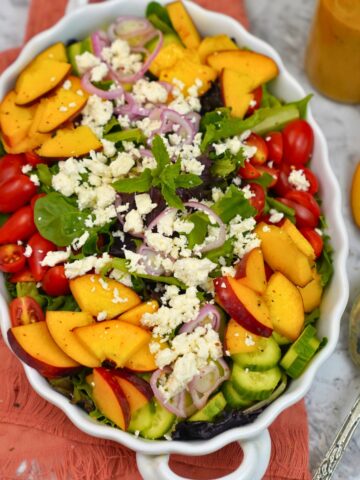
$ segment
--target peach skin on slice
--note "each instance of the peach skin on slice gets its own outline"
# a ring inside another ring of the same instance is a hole
[[[107,361],[113,364],[117,367],[124,367],[127,361],[146,344],[148,344],[151,338],[150,332],[137,326],[118,320],[108,320],[81,327],[76,327],[73,331],[77,338],[82,344],[94,356],[101,362]]]
[[[101,365],[98,359],[85,348],[73,332],[74,328],[92,324],[96,322],[90,314],[85,312],[59,311],[46,311],[46,321],[50,334],[59,347],[70,357],[82,365],[92,368]]]
[[[103,414],[120,428],[125,431],[127,430],[130,420],[130,407],[123,390],[111,371],[101,367],[94,369],[92,374],[87,377],[87,381],[92,387],[92,394],[95,405]]]
[[[114,318],[126,311],[131,309],[141,303],[141,299],[132,289],[113,279],[109,279],[103,280],[101,276],[96,274],[87,274],[70,280],[70,288],[73,295],[81,310],[87,312],[96,318],[100,312],[106,312],[106,319]]]
[[[270,279],[264,297],[269,308],[271,320],[274,328],[274,331],[287,338],[294,341],[298,338],[304,326],[304,309],[301,295],[297,287],[280,272],[275,272]]]
[[[8,329],[8,340],[12,349],[15,353],[23,362],[37,370],[43,376],[49,378],[64,376],[74,373],[82,366],[64,353],[58,346],[50,335],[46,322],[43,321],[15,327]]]
[[[136,375],[129,372],[123,369],[116,369],[111,372],[120,385],[125,395],[130,407],[131,414],[151,401],[154,395],[149,383],[144,380]]]

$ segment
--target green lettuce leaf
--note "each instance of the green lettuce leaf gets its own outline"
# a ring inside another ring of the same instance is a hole
[[[223,222],[227,223],[237,215],[239,215],[243,218],[248,218],[256,215],[257,211],[249,202],[245,197],[243,192],[233,184],[228,189],[224,196],[217,201],[212,207],[212,210],[221,218]]]

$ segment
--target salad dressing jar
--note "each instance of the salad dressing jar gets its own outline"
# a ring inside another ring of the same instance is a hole
[[[317,9],[309,39],[305,64],[306,71],[311,82],[323,94],[337,101],[348,103],[360,103],[360,0],[319,0]]]

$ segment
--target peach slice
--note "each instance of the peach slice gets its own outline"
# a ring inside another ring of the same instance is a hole
[[[2,131],[3,137],[7,144],[11,147],[13,147],[17,145],[26,138],[35,114],[36,106],[23,107],[16,105],[15,101],[16,97],[16,93],[12,89],[5,97],[1,103],[0,108],[0,127]]]
[[[304,309],[305,313],[309,313],[320,305],[323,291],[323,288],[321,282],[321,278],[314,268],[313,273],[313,278],[304,288],[298,287],[300,293],[303,301]]]
[[[249,353],[257,350],[258,344],[262,337],[258,336],[247,330],[234,320],[230,319],[226,329],[225,340],[226,349],[230,352],[231,355],[241,353]]]
[[[202,63],[206,63],[206,59],[211,53],[227,50],[236,50],[239,48],[226,34],[214,35],[216,36],[205,37],[201,42],[198,49],[199,56]]]
[[[144,302],[134,307],[122,314],[120,316],[118,319],[135,325],[142,326],[141,321],[142,316],[146,313],[152,313],[156,312],[159,308],[159,303],[155,300],[149,300],[151,301]]]
[[[137,410],[150,402],[154,395],[149,383],[134,374],[122,369],[117,369],[112,371],[113,376],[120,385],[130,406],[130,411],[132,415],[136,410]]]
[[[89,313],[96,318],[100,312],[106,312],[106,319],[114,318],[126,311],[140,304],[141,300],[139,296],[131,289],[116,280],[110,279],[103,280],[101,276],[96,274],[89,274],[70,280],[70,288],[73,295],[81,310]]]
[[[89,367],[95,367],[100,366],[100,361],[84,347],[73,332],[74,328],[92,324],[96,322],[89,313],[83,312],[51,311],[46,311],[46,321],[50,334],[59,347],[70,357],[82,365]]]
[[[215,52],[207,57],[207,64],[217,71],[219,73],[226,68],[237,71],[239,74],[246,75],[252,78],[255,88],[271,80],[277,76],[279,72],[277,64],[273,59],[262,54],[247,50],[230,50],[219,52]]]
[[[76,327],[73,331],[77,338],[86,349],[101,362],[107,361],[113,364],[117,367],[124,367],[127,361],[138,351],[145,345],[149,343],[151,336],[150,332],[137,326],[118,320],[108,320],[80,327]]]
[[[311,265],[309,259],[302,251],[300,251],[294,242],[284,230],[278,227],[261,222],[254,230],[261,241],[261,247],[265,261],[273,271],[279,271],[285,275],[288,279],[296,285],[303,287],[309,283],[313,279]]]
[[[289,236],[293,241],[299,250],[303,252],[311,261],[315,261],[315,253],[313,248],[309,241],[305,238],[293,223],[288,219],[286,219],[280,228],[284,230]]]
[[[200,45],[201,39],[200,35],[195,26],[192,19],[181,1],[176,1],[166,5],[166,9],[169,15],[172,24],[179,36],[184,45],[188,48],[193,48],[197,49]]]
[[[262,252],[260,248],[255,248],[249,252],[242,258],[237,266],[236,273],[236,277],[240,283],[256,291],[257,293],[262,294],[265,292],[267,283],[266,278],[264,260]]]
[[[68,375],[76,372],[81,365],[75,361],[64,353],[55,342],[50,334],[45,321],[14,327],[8,330],[8,340],[12,349],[15,353],[23,362],[37,370],[43,377],[52,378]]]
[[[125,394],[120,385],[120,384],[114,377],[110,371],[101,367],[93,369],[93,374],[89,376],[88,381],[92,387],[92,395],[96,406],[103,414],[120,428],[126,432],[130,422],[130,407]]]
[[[158,368],[155,361],[155,356],[151,353],[149,348],[149,344],[146,344],[139,350],[130,357],[126,363],[125,366],[128,370],[136,372],[150,372],[155,370]],[[151,342],[157,342],[159,343],[160,349],[164,349],[168,347],[168,344],[165,342],[159,342],[154,338],[151,338]]]
[[[251,92],[254,90],[254,82],[251,76],[239,73],[237,71],[226,68],[221,72],[220,79],[220,85],[223,99],[225,106],[231,108],[231,114],[236,117],[243,118],[249,107],[251,101],[253,100],[254,96]]]
[[[301,295],[297,287],[280,272],[275,272],[270,279],[264,296],[270,311],[270,316],[274,327],[274,331],[287,338],[294,341],[298,338],[304,326],[304,309]]]
[[[221,305],[230,316],[242,326],[249,331],[257,335],[267,337],[271,335],[273,329],[268,308],[263,298],[254,291],[247,287],[241,284],[235,279],[231,277],[219,277],[214,280],[215,291]]]

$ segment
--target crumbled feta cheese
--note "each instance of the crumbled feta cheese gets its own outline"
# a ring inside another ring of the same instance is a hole
[[[255,344],[255,342],[253,338],[250,334],[246,334],[245,341],[244,341],[246,346],[254,346]]]
[[[222,275],[225,276],[235,277],[236,271],[234,267],[230,266],[223,266],[221,269]]]
[[[262,231],[265,233],[272,231],[271,230],[269,226],[265,225],[264,227],[263,225]]]
[[[269,222],[272,223],[276,223],[280,222],[283,218],[284,217],[284,213],[280,212],[275,209],[270,209],[269,214],[270,212]]]
[[[321,229],[317,228],[315,228],[315,231],[318,235],[323,236],[323,231]]]
[[[124,40],[118,38],[112,43],[110,47],[106,47],[102,49],[101,56],[108,65],[109,63],[114,70],[120,70],[124,74],[133,74],[139,72],[142,67],[141,54],[132,54],[130,49],[130,45]]]
[[[65,263],[65,276],[69,279],[75,278],[83,275],[95,269],[95,273],[99,273],[103,267],[111,261],[111,258],[108,253],[104,253],[101,257],[94,256],[88,256],[70,263]]]
[[[123,228],[125,232],[129,232],[138,233],[142,232],[144,227],[143,222],[143,221],[139,212],[135,209],[133,209],[126,215],[125,220],[124,226]]]
[[[206,258],[201,259],[195,258],[183,258],[175,261],[174,266],[174,277],[178,279],[188,286],[202,286],[207,282],[210,272],[215,269],[217,265]]]
[[[88,99],[87,103],[82,111],[83,118],[81,123],[90,127],[94,132],[97,136],[102,137],[102,128],[110,119],[113,113],[113,105],[111,101],[107,100],[103,100],[96,95],[90,95]]]
[[[26,247],[23,255],[28,258],[32,255],[33,250],[31,246],[29,245],[26,246]]]
[[[90,236],[88,231],[86,231],[79,237],[74,239],[71,245],[74,250],[79,250],[85,244],[89,237]]]
[[[157,207],[157,204],[152,202],[150,195],[146,193],[141,194],[135,195],[135,199],[136,207],[140,215],[146,215],[150,213],[153,209]]]
[[[33,166],[29,164],[24,165],[21,169],[22,173],[25,174],[29,173],[33,168]]]
[[[304,170],[300,169],[299,170],[295,169],[293,169],[290,173],[288,177],[289,182],[296,190],[301,191],[308,191],[308,190],[310,186],[310,182],[308,181],[304,172]]]
[[[220,188],[214,187],[212,189],[212,198],[213,202],[217,202],[219,200],[224,196],[224,193]]]
[[[98,321],[102,321],[106,320],[108,313],[107,315],[107,311],[102,311],[98,313],[97,318]]]
[[[35,186],[40,186],[40,182],[39,178],[36,174],[32,174],[31,176],[30,174],[30,179]]]
[[[241,189],[244,194],[245,199],[250,199],[254,197],[255,197],[255,195],[251,189],[250,185],[247,185]]]
[[[106,76],[108,74],[109,70],[108,66],[103,62],[100,63],[100,64],[92,68],[91,73],[91,77],[90,77],[92,82],[99,82],[103,80]]]
[[[63,83],[62,88],[66,90],[70,90],[72,86],[72,84],[71,80],[68,79]]]
[[[129,153],[125,152],[119,152],[117,158],[110,163],[110,170],[113,177],[116,178],[127,174],[132,169],[135,164],[135,161],[133,157]]]
[[[116,150],[115,143],[111,141],[105,139],[101,139],[101,142],[103,146],[103,152],[105,156],[109,158],[113,157],[116,153]]]
[[[241,259],[246,253],[254,248],[259,247],[261,242],[257,235],[253,231],[256,225],[256,220],[252,218],[243,219],[238,215],[230,221],[228,228],[228,236],[234,238],[234,253]]]
[[[101,62],[99,58],[95,56],[91,53],[87,51],[79,55],[76,55],[75,59],[80,75],[83,75],[86,71],[91,69],[99,65],[100,65]]]
[[[43,259],[40,263],[40,265],[44,267],[47,266],[52,267],[60,263],[67,261],[71,254],[71,250],[69,246],[65,251],[53,251],[47,252],[46,256]]]
[[[166,103],[168,93],[164,86],[158,82],[154,81],[151,82],[147,80],[142,78],[134,84],[132,93],[136,102],[142,104],[148,102],[152,104],[162,104]]]

